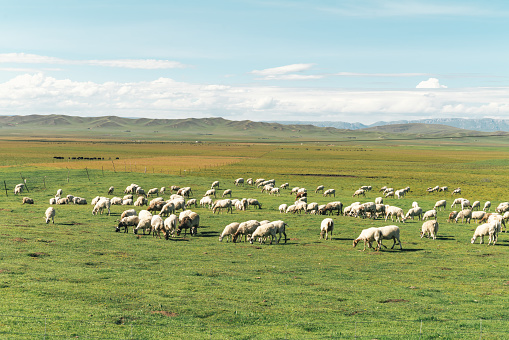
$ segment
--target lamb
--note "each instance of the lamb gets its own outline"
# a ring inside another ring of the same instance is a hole
[[[231,189],[227,189],[225,190],[224,191],[222,195],[222,197],[226,197],[224,196],[229,195],[231,199],[232,194],[232,190]]]
[[[280,213],[285,213],[288,207],[288,205],[286,204],[281,204],[278,208]]]
[[[405,219],[407,219],[410,217],[411,217],[413,221],[415,215],[416,216],[417,216],[419,220],[421,220],[422,214],[422,208],[418,207],[416,208],[412,208],[408,211],[406,217],[405,215]]]
[[[440,207],[442,207],[442,210],[445,210],[446,204],[446,200],[440,200],[436,202],[434,207],[436,210],[440,210]]]
[[[224,200],[219,200],[214,203],[212,207],[213,213],[217,212],[216,211],[216,210],[220,210],[222,214],[222,210],[227,208],[227,212],[233,213],[232,203],[230,199],[222,199]]]
[[[178,220],[177,216],[175,214],[171,214],[169,217],[164,220],[165,239],[168,240],[171,234],[172,238],[177,228],[177,224]]]
[[[238,229],[238,228],[240,224],[241,223],[235,222],[228,224],[224,229],[222,233],[219,237],[219,240],[221,243],[225,236],[227,238],[226,241],[227,242],[230,240],[232,240],[233,236]]]
[[[108,195],[109,195],[113,194],[114,190],[114,187],[112,186],[110,186],[108,190]]]
[[[219,181],[214,181],[211,186],[211,189],[218,188],[219,188]]]
[[[330,189],[326,190],[323,194],[324,197],[327,196],[333,195],[335,198],[335,189]]]
[[[201,199],[200,200],[200,206],[204,207],[207,206],[208,206],[210,209],[213,203],[212,200],[209,196],[206,196]]]
[[[420,236],[422,239],[425,235],[428,237],[432,237],[435,241],[437,234],[439,225],[437,221],[438,220],[429,220],[425,222],[424,222],[421,229]]]
[[[51,218],[53,225],[54,223],[55,209],[53,207],[49,207],[45,212],[45,223],[48,224]]]
[[[120,219],[115,231],[120,233],[121,228],[124,228],[124,233],[128,233],[128,227],[131,226],[137,226],[139,222],[140,221],[138,216],[136,215],[130,215]]]
[[[180,221],[180,223],[176,232],[178,237],[181,233],[181,231],[183,228],[185,233],[184,235],[185,237],[187,233],[187,229],[191,229],[190,230],[191,237],[192,236],[197,234],[197,229],[199,226],[200,217],[197,213],[190,211],[190,212],[187,216],[183,217]]]
[[[248,205],[249,206],[256,206],[259,208],[257,209],[262,209],[262,204],[257,201],[259,200],[255,199],[249,198],[247,199]]]
[[[365,190],[361,189],[357,189],[359,190],[356,190],[352,196],[352,197],[359,196],[361,195],[365,197]]]
[[[462,224],[465,219],[467,223],[470,223],[471,217],[472,219],[472,210],[470,209],[465,209],[461,211],[460,211],[456,217],[455,220],[456,224],[461,217],[462,222]]]
[[[396,221],[400,220],[403,224],[405,220],[406,219],[404,214],[403,209],[393,206],[386,206],[386,213],[385,220],[386,222],[389,216],[390,216],[392,221],[394,221],[394,217],[396,217]]]
[[[334,228],[334,222],[332,218],[327,218],[323,220],[322,220],[320,228],[320,239],[324,238],[324,234],[325,236],[325,240],[327,240],[330,232],[330,240],[332,240],[332,232]]]
[[[400,250],[402,250],[402,245],[400,239],[400,229],[398,226],[394,225],[388,225],[390,226],[386,226],[378,228],[381,232],[382,236],[382,238],[379,242],[379,249],[381,245],[385,248],[388,248],[382,244],[381,240],[385,239],[390,240],[392,239],[394,242],[391,248],[392,250],[396,244],[396,240],[400,246]]]
[[[492,242],[494,246],[495,245],[497,240],[497,228],[496,223],[487,223],[480,225],[477,227],[471,240],[471,243],[474,244],[476,239],[479,237],[481,238],[480,243],[482,245],[483,241],[484,236],[489,236],[489,240],[488,244],[489,246]]]
[[[259,238],[260,242],[261,245],[267,237],[271,235],[271,239],[270,243],[271,245],[274,239],[277,245],[278,241],[276,237],[277,232],[277,228],[271,223],[267,223],[259,226],[256,229],[249,238],[249,241],[252,245],[256,238]]]
[[[437,211],[436,209],[432,209],[425,212],[422,218],[423,221],[427,220],[431,218],[436,219],[437,217]]]
[[[100,199],[95,205],[92,212],[93,215],[97,215],[97,213],[98,213],[102,214],[104,209],[107,209],[108,213],[108,217],[110,214],[110,207],[111,205],[110,200],[106,199]]]
[[[170,201],[170,202],[164,204],[160,211],[158,215],[163,216],[168,216],[175,213],[175,207],[174,203]]]
[[[153,188],[149,189],[147,193],[147,197],[148,197],[152,195],[157,195],[159,191],[159,189],[157,188]]]
[[[360,240],[364,241],[364,247],[363,252],[366,248],[367,243],[369,248],[372,248],[372,242],[375,241],[377,242],[377,246],[376,248],[377,252],[380,248],[379,245],[383,236],[382,232],[379,228],[373,227],[370,228],[362,230],[360,235],[353,241],[353,247],[357,247],[356,246]]]
[[[324,185],[320,185],[316,188],[315,193],[318,193],[320,190],[323,194],[324,190]]]
[[[484,205],[483,211],[487,211],[487,210],[489,211],[491,207],[491,203],[490,201],[486,201]]]
[[[153,237],[157,235],[160,239],[161,237],[160,232],[163,231],[164,231],[164,222],[160,215],[154,215],[151,220],[151,228]]]
[[[234,233],[233,238],[233,242],[235,243],[244,236],[245,237],[245,241],[247,241],[247,236],[252,234],[257,228],[259,225],[260,227],[260,222],[256,220],[251,220],[240,223],[240,224],[236,232]]]
[[[22,202],[22,204],[34,204],[34,200],[31,198],[27,197],[23,197]]]

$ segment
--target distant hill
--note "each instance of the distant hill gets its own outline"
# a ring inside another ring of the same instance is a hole
[[[384,125],[369,127],[358,124],[354,126],[346,125],[351,128],[340,128],[329,126],[317,126],[316,122],[305,124],[287,124],[249,121],[251,120],[233,121],[218,117],[210,118],[160,119],[140,118],[136,119],[112,116],[94,117],[83,117],[60,115],[31,115],[27,116],[0,116],[0,137],[42,139],[66,138],[71,139],[89,139],[147,141],[241,141],[258,142],[269,141],[284,142],[325,141],[329,142],[359,140],[403,139],[456,137],[475,136],[489,136],[494,134],[458,128],[442,124],[411,123]]]

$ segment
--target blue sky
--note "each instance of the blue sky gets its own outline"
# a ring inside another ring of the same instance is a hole
[[[509,79],[507,35],[509,31],[509,3],[504,1],[379,1],[375,0],[335,1],[260,1],[256,0],[176,1],[74,1],[70,0],[26,1],[0,1],[0,114],[65,114],[85,116],[115,115],[129,117],[175,118],[220,116],[234,120],[328,120],[370,123],[374,121],[442,117],[509,118]]]

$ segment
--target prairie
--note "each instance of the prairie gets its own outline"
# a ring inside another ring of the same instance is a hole
[[[462,187],[462,198],[492,202],[492,209],[507,199],[506,183],[509,177],[509,156],[506,137],[488,137],[479,141],[468,137],[455,139],[358,141],[291,143],[234,143],[230,142],[182,143],[87,141],[10,141],[0,143],[1,179],[8,191],[0,196],[0,292],[3,303],[0,307],[0,333],[11,339],[70,337],[148,339],[189,338],[194,339],[355,338],[403,339],[468,338],[481,335],[484,339],[507,338],[508,269],[506,263],[509,241],[503,232],[495,246],[469,243],[477,223],[447,223],[454,188]],[[146,236],[113,232],[124,206],[112,206],[112,215],[91,215],[92,206],[56,205],[55,224],[44,224],[43,215],[58,187],[68,194],[85,197],[89,202],[97,195],[105,196],[110,185],[116,187],[113,195],[122,197],[124,188],[132,182],[147,188],[176,185],[193,187],[194,197],[199,199],[215,179],[220,181],[220,191],[231,188],[234,198],[253,197],[262,202],[262,208],[217,215],[202,207],[191,209],[200,214],[201,222],[197,237],[181,236],[167,240]],[[392,241],[383,241],[390,249],[362,251],[362,244],[353,249],[352,242],[364,228],[390,224],[394,222],[333,215],[335,226],[332,241],[319,240],[319,225],[324,216],[305,214],[279,214],[278,205],[294,201],[287,189],[279,196],[270,196],[251,186],[235,187],[232,182],[236,177],[276,179],[276,183],[308,188],[308,202],[325,203],[339,199],[346,206],[355,201],[374,201],[381,186],[412,187],[403,199],[386,198],[384,202],[408,210],[414,200],[426,211],[439,199],[447,199],[447,209],[438,213],[439,229],[437,241],[418,237],[422,222],[417,219],[399,223],[403,250],[391,249]],[[218,237],[226,224],[254,219],[285,220],[289,242],[280,244],[218,243]],[[35,205],[21,205],[21,198],[11,191],[24,177],[29,191],[21,195],[34,198]],[[313,192],[318,185],[336,189],[336,198]],[[363,184],[374,188],[360,199],[351,195]],[[437,185],[450,187],[448,192],[428,194],[425,189]],[[105,160],[75,160],[71,157],[101,157]]]

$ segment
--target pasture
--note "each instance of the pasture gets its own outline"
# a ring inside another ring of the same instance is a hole
[[[168,339],[186,337],[192,339],[275,339],[358,338],[399,339],[469,338],[498,339],[507,337],[509,271],[506,261],[509,251],[509,236],[502,232],[495,247],[469,243],[477,224],[447,223],[454,188],[462,187],[461,198],[492,202],[492,213],[499,202],[508,201],[509,157],[506,137],[488,137],[479,142],[472,139],[395,141],[285,144],[277,143],[186,143],[48,142],[12,141],[0,143],[0,183],[9,189],[0,196],[0,295],[0,333],[11,339],[38,338]],[[94,196],[107,196],[108,187],[115,186],[114,196],[123,196],[124,187],[134,182],[146,189],[175,185],[192,187],[194,198],[201,198],[214,179],[220,181],[219,197],[224,189],[232,189],[234,198],[258,198],[263,208],[214,215],[208,208],[192,208],[201,218],[197,237],[181,236],[167,240],[113,231],[122,211],[131,207],[113,206],[111,215],[91,215],[92,205],[56,205],[55,225],[43,223],[48,201],[60,187],[67,194],[84,197],[90,202]],[[406,213],[415,200],[426,212],[440,199],[447,199],[447,209],[438,213],[439,228],[437,240],[418,237],[422,222],[414,219],[399,224],[403,249],[390,249],[393,241],[383,241],[389,249],[362,251],[362,244],[353,249],[352,242],[364,228],[394,224],[390,221],[334,216],[335,226],[331,241],[319,240],[321,216],[308,214],[279,214],[278,205],[295,201],[288,189],[273,197],[252,186],[236,187],[232,183],[236,177],[275,179],[277,187],[284,182],[308,189],[308,202],[325,203],[338,200],[346,206],[356,201],[369,202],[380,196],[378,189],[387,185],[397,189],[410,186],[411,190],[403,199],[387,198],[383,203],[402,207]],[[259,244],[219,242],[218,237],[227,223],[251,220],[284,220],[289,226],[287,244]],[[336,189],[336,198],[313,192],[318,185]],[[26,177],[28,191],[16,197],[11,190]],[[351,197],[362,184],[374,187],[365,197]],[[426,188],[437,185],[450,187],[448,192],[426,193]],[[21,205],[22,195],[35,199],[35,205]],[[105,160],[75,160],[71,157],[101,157]]]

